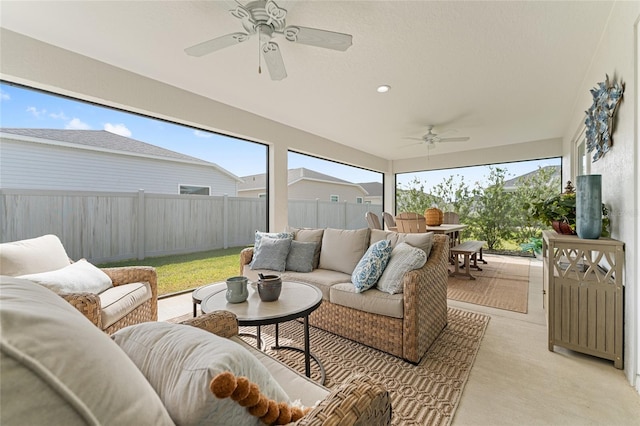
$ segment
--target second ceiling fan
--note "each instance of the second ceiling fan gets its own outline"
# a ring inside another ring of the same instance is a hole
[[[235,32],[205,41],[185,49],[186,53],[191,56],[200,57],[227,47],[244,42],[254,35],[259,35],[260,51],[266,64],[272,80],[282,80],[287,76],[279,45],[271,40],[277,35],[283,35],[285,39],[291,42],[344,51],[352,45],[352,36],[348,34],[298,26],[286,26],[286,20],[287,10],[279,7],[273,0],[257,0],[244,5],[238,3],[235,9],[230,10],[231,15],[240,20],[245,32]]]
[[[406,139],[416,140],[421,141],[421,144],[425,144],[430,147],[435,145],[436,143],[445,142],[463,142],[468,141],[471,137],[442,137],[438,134],[433,131],[434,126],[430,124],[427,128],[427,133],[420,138],[408,137]]]

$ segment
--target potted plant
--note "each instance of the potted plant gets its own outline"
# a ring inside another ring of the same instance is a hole
[[[542,260],[542,238],[536,237],[530,237],[529,242],[520,244],[521,249],[524,251],[531,251],[537,259]]]
[[[557,232],[561,234],[576,234],[576,196],[575,192],[565,192],[550,197],[541,201],[532,202],[530,205],[530,212],[533,218],[545,224],[550,226]],[[602,207],[602,215],[603,215],[601,236],[605,237],[609,236],[609,227],[610,221],[608,215],[608,210],[603,202]]]

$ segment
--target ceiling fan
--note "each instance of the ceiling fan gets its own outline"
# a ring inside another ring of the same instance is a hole
[[[285,39],[291,42],[344,51],[352,45],[352,36],[348,34],[298,26],[286,26],[286,20],[287,10],[279,7],[273,0],[257,0],[244,5],[238,3],[235,9],[230,10],[231,15],[240,20],[245,32],[237,32],[218,37],[184,49],[186,53],[191,56],[200,57],[230,46],[247,41],[252,36],[257,34],[259,39],[259,47],[272,80],[282,80],[287,76],[279,45],[272,40],[276,34],[284,35]]]
[[[442,137],[437,134],[433,132],[433,125],[429,125],[427,128],[427,133],[420,138],[416,138],[408,137],[406,139],[416,140],[421,141],[420,144],[425,144],[429,146],[429,147],[433,146],[437,143],[444,142],[461,142],[468,141],[471,137],[447,137],[449,138]]]

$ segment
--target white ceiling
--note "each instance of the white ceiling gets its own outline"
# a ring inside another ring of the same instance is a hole
[[[289,77],[281,81],[271,81],[263,63],[263,74],[258,74],[258,43],[256,38],[200,58],[186,56],[184,48],[221,35],[242,30],[240,22],[225,11],[232,2],[152,1],[56,1],[34,2],[3,0],[0,4],[0,23],[2,27],[204,96],[389,160],[427,155],[427,147],[404,138],[422,136],[430,124],[447,137],[470,136],[469,142],[441,143],[431,150],[432,155],[562,137],[567,130],[573,108],[588,108],[575,104],[578,92],[605,27],[613,2],[557,2],[524,1],[514,2],[350,1],[281,1],[276,3],[289,10],[286,23],[353,34],[353,45],[344,52],[291,43],[280,36],[275,40],[280,46]],[[393,87],[387,94],[378,94],[375,89],[383,83]]]

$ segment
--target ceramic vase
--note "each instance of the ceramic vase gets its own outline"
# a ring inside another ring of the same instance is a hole
[[[598,239],[602,231],[602,208],[601,185],[601,175],[579,175],[577,179],[576,208],[576,230],[578,237],[585,239]]]
[[[247,285],[248,281],[247,277],[241,276],[234,276],[236,277],[231,277],[226,280],[227,288],[226,294],[226,298],[229,303],[241,303],[245,301],[248,297],[248,292]]]

